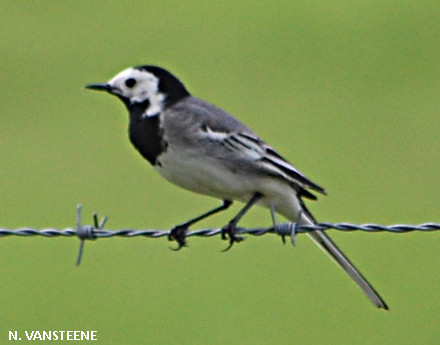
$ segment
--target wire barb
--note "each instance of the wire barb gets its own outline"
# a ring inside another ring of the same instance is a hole
[[[96,211],[93,215],[94,226],[88,225],[81,225],[81,220],[82,206],[80,203],[77,207],[76,230],[76,235],[80,238],[80,243],[77,257],[76,266],[80,266],[83,254],[84,248],[85,240],[95,240],[97,237],[95,231],[103,229],[108,217],[104,217],[99,223],[98,218]]]
[[[8,229],[0,228],[0,238],[12,236],[24,237],[37,236],[41,236],[46,238],[63,237],[78,237],[80,241],[76,264],[78,267],[81,263],[84,249],[85,240],[95,240],[99,238],[122,237],[128,238],[137,237],[155,238],[166,237],[170,236],[170,230],[163,230],[149,229],[145,230],[127,229],[123,229],[114,231],[103,229],[109,217],[104,217],[99,223],[97,213],[93,213],[93,225],[81,225],[81,219],[82,205],[77,205],[76,224],[75,228],[68,228],[61,230],[51,228],[41,229],[28,228]],[[416,231],[431,232],[440,230],[440,224],[431,222],[417,225],[400,224],[392,225],[385,225],[368,223],[359,225],[350,223],[334,223],[324,222],[308,225],[301,225],[293,222],[277,223],[273,207],[271,207],[272,222],[272,226],[268,227],[249,228],[237,227],[236,232],[237,235],[247,234],[255,236],[261,236],[270,233],[276,234],[282,236],[289,236],[293,245],[296,245],[296,234],[305,233],[318,230],[336,230],[348,232],[354,231],[404,233]],[[188,231],[186,237],[196,236],[199,237],[213,237],[222,233],[222,228],[211,228]],[[297,219],[300,220],[303,213],[299,212]]]

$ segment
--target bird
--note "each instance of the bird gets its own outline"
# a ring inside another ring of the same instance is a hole
[[[189,227],[206,218],[229,208],[234,201],[244,202],[244,206],[222,229],[222,238],[230,241],[227,250],[236,242],[240,242],[243,238],[236,234],[237,223],[255,204],[271,210],[273,219],[276,212],[292,222],[302,225],[316,225],[316,220],[306,206],[303,199],[317,200],[315,193],[326,194],[325,189],[311,180],[291,164],[247,126],[223,109],[192,95],[176,76],[164,68],[154,65],[141,65],[127,68],[117,74],[107,82],[88,84],[85,89],[103,91],[115,96],[123,102],[129,113],[129,139],[136,149],[154,168],[160,175],[173,184],[192,192],[213,197],[222,200],[221,205],[187,221],[175,226],[171,229],[169,239],[177,241],[179,249],[186,246],[185,234]],[[334,262],[340,266],[365,294],[376,307],[387,310],[388,306],[374,288],[324,231],[319,230],[307,232],[311,238]]]

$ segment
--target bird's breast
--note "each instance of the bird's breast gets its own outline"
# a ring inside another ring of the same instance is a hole
[[[256,178],[252,176],[243,176],[240,171],[234,171],[221,162],[214,158],[207,156],[202,157],[193,152],[182,150],[175,151],[171,146],[166,151],[159,156],[155,168],[163,177],[172,183],[185,189],[198,193],[212,196],[224,199],[230,199],[239,200],[246,199],[248,195],[252,196],[255,191],[258,182]]]
[[[167,150],[167,144],[163,137],[163,131],[160,125],[160,120],[158,115],[150,118],[146,118],[142,120],[136,119],[131,120],[129,128],[129,137],[131,142],[144,158],[146,158],[154,166],[157,162],[157,157]]]

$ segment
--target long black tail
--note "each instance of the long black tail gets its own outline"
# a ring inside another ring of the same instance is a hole
[[[339,265],[360,288],[367,296],[376,307],[388,310],[389,308],[385,302],[378,293],[367,280],[335,244],[324,231],[319,230],[310,232],[308,234],[317,245]],[[310,224],[314,224],[315,222],[313,218],[305,208],[306,213],[302,215],[300,223],[301,225]]]

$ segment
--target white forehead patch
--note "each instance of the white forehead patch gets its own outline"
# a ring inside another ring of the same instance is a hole
[[[158,91],[158,88],[160,80],[153,74],[146,71],[140,70],[133,68],[128,68],[119,73],[107,83],[113,87],[113,93],[118,94],[125,98],[129,99],[131,103],[141,103],[149,99],[150,106],[146,110],[143,116],[147,117],[159,114],[163,109],[166,95]],[[134,86],[126,81],[130,79],[134,79]]]

